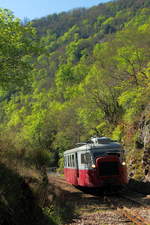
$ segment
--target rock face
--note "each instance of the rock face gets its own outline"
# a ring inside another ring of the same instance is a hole
[[[129,126],[126,134],[126,144],[127,150],[131,145],[131,149],[128,152],[127,157],[128,155],[128,162],[129,182],[128,187],[133,190],[139,192],[146,194],[150,194],[150,104],[149,104],[142,113],[140,121],[136,121],[135,127],[131,126],[131,129]]]
[[[142,147],[143,144],[144,149],[143,162],[143,166],[145,177],[145,181],[149,181],[150,183],[150,103],[146,108],[143,114],[140,124],[140,132],[139,143]]]

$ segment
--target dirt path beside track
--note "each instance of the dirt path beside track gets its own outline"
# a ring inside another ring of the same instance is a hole
[[[116,210],[105,200],[105,196],[102,194],[97,195],[99,196],[93,195],[95,194],[86,193],[74,187],[66,182],[63,177],[56,175],[52,174],[51,176],[49,173],[49,181],[51,185],[51,187],[55,193],[59,200],[62,204],[62,207],[67,207],[68,209],[68,221],[62,225],[123,225],[127,224],[131,225],[132,223],[130,222],[125,218],[116,213]],[[51,194],[48,198],[52,198]]]

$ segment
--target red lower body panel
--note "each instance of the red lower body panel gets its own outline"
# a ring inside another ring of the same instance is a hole
[[[65,178],[67,182],[72,184],[76,186],[78,186],[78,170],[76,169],[68,168],[64,168],[64,172]]]
[[[125,166],[120,166],[119,171],[119,175],[104,176],[100,176],[98,168],[88,170],[79,170],[75,169],[67,168],[64,169],[64,174],[67,182],[68,182],[76,186],[95,187],[102,187],[108,185],[120,186],[121,185],[127,184],[128,181],[127,176],[127,170]]]

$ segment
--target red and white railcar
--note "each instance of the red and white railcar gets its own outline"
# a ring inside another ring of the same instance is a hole
[[[64,174],[67,181],[72,184],[76,186],[93,187],[103,187],[112,185],[113,186],[121,186],[128,183],[126,164],[124,160],[124,151],[122,145],[106,137],[93,137],[89,143],[82,143],[81,146],[64,152]]]

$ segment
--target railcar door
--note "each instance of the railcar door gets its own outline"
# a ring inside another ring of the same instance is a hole
[[[77,152],[75,153],[76,165],[76,176],[78,179],[79,175],[79,169],[78,156]]]

